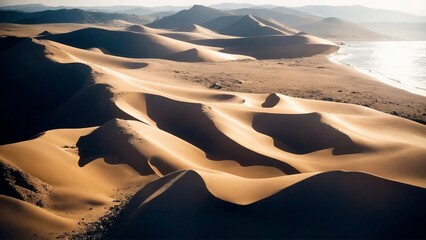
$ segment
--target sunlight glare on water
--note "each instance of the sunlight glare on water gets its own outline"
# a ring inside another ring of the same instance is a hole
[[[426,41],[379,41],[375,42],[350,42],[341,47],[338,54],[331,58],[332,60],[352,66],[363,72],[373,76],[395,87],[398,87],[414,93],[426,96]]]

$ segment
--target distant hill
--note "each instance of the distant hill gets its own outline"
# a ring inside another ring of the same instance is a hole
[[[389,10],[369,8],[362,6],[358,5],[352,6],[336,6],[314,5],[308,5],[310,6],[297,7],[295,9],[309,13],[315,15],[323,17],[335,17],[343,19],[357,23],[364,22],[426,22],[426,16],[419,16],[407,13]]]
[[[382,22],[374,22],[372,23],[361,23],[362,26],[378,33],[393,37],[400,39],[409,40],[426,40],[426,23],[404,23]]]
[[[193,7],[187,10],[183,10],[173,15],[162,18],[147,25],[147,26],[155,28],[159,28],[172,29],[182,27],[193,24],[200,24],[222,16],[229,16],[233,14],[227,12],[207,7],[199,5],[194,5]]]
[[[292,9],[281,7],[277,7],[272,9],[254,8],[249,8],[233,10],[231,12],[237,15],[250,15],[257,16],[265,18],[271,18],[283,24],[294,27],[294,26],[306,24],[315,22],[321,20],[322,18]]]
[[[228,26],[221,30],[220,33],[228,35],[241,36],[248,36],[269,35],[283,35],[284,33],[278,29],[264,24],[257,20],[254,16],[250,15],[246,15],[236,22],[235,23]]]
[[[100,12],[86,11],[79,9],[62,9],[58,10],[50,10],[39,12],[26,12],[28,13],[13,11],[0,11],[0,22],[5,23],[37,24],[48,23],[94,23],[105,22],[115,20],[121,20],[133,23],[145,24],[151,21],[148,18],[140,16],[134,15],[114,13],[106,13]]]
[[[203,23],[201,24],[200,25],[211,30],[218,32],[224,28],[225,28],[235,23],[240,20],[243,16],[237,15],[230,15],[232,16],[227,16],[219,17]]]
[[[354,40],[358,40],[381,39],[386,38],[386,36],[380,34],[372,31],[363,27],[357,24],[344,20],[338,18],[330,17],[314,23],[303,25],[297,26],[297,28],[307,33],[329,39]]]
[[[148,15],[153,13],[155,12],[151,10],[143,7],[135,7],[131,8],[117,11],[113,11],[115,12],[128,14],[143,15]]]
[[[176,11],[162,11],[158,12],[155,12],[151,14],[147,15],[143,15],[146,17],[151,18],[154,20],[162,18],[173,15],[177,13]]]
[[[221,4],[216,4],[208,6],[208,7],[223,10],[230,10],[246,8],[253,8],[257,7],[257,6],[253,4],[243,3],[219,3]]]
[[[276,35],[290,35],[298,33],[299,31],[289,27],[283,25],[273,20],[264,19],[259,17],[250,15],[240,17],[238,20],[232,22],[226,26],[223,26],[219,29],[214,30],[220,33],[228,35],[237,36],[253,36]],[[221,18],[226,18],[225,16]]]
[[[0,10],[5,11],[13,11],[30,12],[35,12],[42,11],[51,10],[56,7],[53,7],[47,6],[43,4],[26,4],[22,5],[16,5],[4,6],[0,7]]]
[[[15,22],[23,19],[31,15],[26,13],[17,11],[0,11],[0,23],[13,23]],[[33,16],[38,15],[36,14],[30,14]]]
[[[140,6],[124,5],[102,6],[93,6],[89,7],[81,6],[49,6],[42,4],[21,4],[23,5],[18,5],[0,6],[0,10],[4,11],[8,10],[9,11],[32,12],[36,12],[49,10],[70,9],[74,9],[76,8],[89,11],[107,12],[122,13],[134,14],[141,15],[148,15],[157,12],[167,12],[169,11],[176,12],[190,7],[178,6],[170,6],[148,7]]]

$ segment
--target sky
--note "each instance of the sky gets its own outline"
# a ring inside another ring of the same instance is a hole
[[[12,5],[34,3],[42,3],[51,6],[96,6],[119,5],[157,6],[167,5],[184,6],[188,6],[196,4],[205,5],[210,5],[224,2],[245,3],[255,4],[259,5],[264,4],[271,4],[281,6],[293,7],[307,5],[331,5],[335,6],[342,5],[362,5],[367,7],[387,9],[408,12],[413,14],[426,16],[426,0],[173,0],[175,1],[167,0],[119,0],[121,1],[113,0],[0,0],[0,5]]]

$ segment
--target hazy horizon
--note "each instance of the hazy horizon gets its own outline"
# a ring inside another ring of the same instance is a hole
[[[20,1],[12,0],[3,0],[0,4],[0,6],[30,4],[34,4],[39,3],[50,6],[103,6],[128,5],[152,7],[169,5],[178,6],[190,6],[196,4],[207,6],[222,3],[238,3],[240,4],[245,3],[257,5],[273,5],[291,7],[296,7],[308,5],[319,5],[342,6],[361,5],[366,7],[384,9],[406,12],[412,14],[426,16],[426,3],[422,0],[404,0],[406,1],[398,0],[389,1],[383,0],[374,1],[366,0],[325,0],[321,1],[313,0],[288,0],[284,1],[276,0],[264,0],[260,1],[240,0],[229,1],[219,0],[183,0],[178,3],[169,4],[171,2],[166,0],[150,1],[128,0],[119,1],[121,2],[110,0],[95,0],[91,1],[77,0],[18,0]]]

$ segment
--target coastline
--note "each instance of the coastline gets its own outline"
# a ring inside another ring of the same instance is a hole
[[[384,72],[380,72],[364,67],[358,66],[350,61],[346,61],[347,58],[341,56],[347,56],[355,54],[350,52],[349,52],[343,44],[340,48],[338,52],[328,55],[328,59],[332,62],[350,67],[355,70],[359,72],[375,79],[395,88],[396,88],[421,96],[426,97],[426,89],[416,87],[405,84],[404,85],[405,81],[397,77],[390,77],[386,75],[388,74]],[[358,44],[376,42],[384,42],[382,41],[348,41],[344,44]],[[407,42],[405,41],[395,41],[398,42]],[[343,48],[345,50],[343,54],[342,52]]]
[[[361,73],[362,74],[364,74],[392,87],[400,89],[410,93],[425,97],[426,97],[426,92],[410,86],[401,84],[399,80],[395,79],[395,80],[390,79],[387,77],[379,73],[377,73],[369,69],[364,69],[342,61],[338,59],[338,54],[340,53],[336,53],[328,56],[329,61],[330,61],[336,64],[347,66]]]

